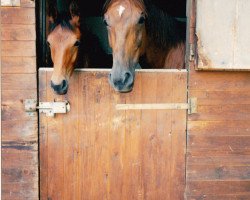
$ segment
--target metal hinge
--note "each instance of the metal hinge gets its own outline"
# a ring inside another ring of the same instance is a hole
[[[188,114],[192,114],[197,113],[197,98],[193,97],[191,98],[189,98],[188,101],[189,108],[188,109]]]
[[[56,113],[57,114],[62,113],[62,114],[66,113],[70,111],[70,105],[68,101],[60,102],[39,102],[39,106],[37,103],[37,100],[33,99],[26,99],[24,103],[25,107],[25,111],[29,113],[31,115],[38,110],[39,110],[39,113],[45,113],[46,115],[47,116],[54,117]]]
[[[189,61],[194,61],[195,57],[195,53],[194,44],[190,44],[189,55]]]

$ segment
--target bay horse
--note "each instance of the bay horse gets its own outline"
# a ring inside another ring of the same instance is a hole
[[[47,43],[50,48],[51,59],[53,63],[53,73],[51,79],[51,86],[55,93],[62,95],[67,93],[69,85],[69,80],[73,72],[75,67],[84,68],[99,68],[105,66],[112,66],[112,57],[104,52],[101,46],[97,37],[92,33],[88,29],[85,25],[81,17],[81,11],[79,8],[78,2],[72,1],[68,7],[69,9],[68,11],[58,12],[55,5],[49,5],[49,15],[50,29],[49,33],[47,37]]]
[[[128,92],[132,90],[134,82],[135,72],[135,68],[138,63],[140,64],[142,68],[164,68],[168,69],[173,68],[181,69],[184,68],[185,52],[185,25],[175,19],[162,10],[153,5],[150,0],[107,0],[104,5],[104,22],[108,30],[109,43],[113,54],[113,64],[111,72],[109,76],[109,81],[111,85],[116,91],[123,92]]]

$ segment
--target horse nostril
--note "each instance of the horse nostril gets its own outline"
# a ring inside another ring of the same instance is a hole
[[[124,76],[124,84],[126,84],[129,80],[131,76],[131,74],[132,73],[126,72]]]
[[[68,88],[67,87],[67,82],[68,81],[64,80],[62,82],[62,89]]]

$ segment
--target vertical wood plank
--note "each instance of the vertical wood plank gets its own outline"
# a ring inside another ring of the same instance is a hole
[[[44,115],[40,115],[39,118],[39,142],[40,162],[40,199],[43,200],[47,200],[48,194],[48,144],[48,126],[47,117]],[[47,101],[47,72],[45,71],[40,70],[39,73],[39,101]]]
[[[48,125],[48,132],[47,137],[48,137],[47,141],[48,147],[48,159],[48,182],[48,194],[47,198],[64,200],[64,175],[65,177],[64,170],[64,132],[63,115],[56,115],[54,116],[56,117],[47,119]],[[64,97],[54,94],[54,93],[50,87],[47,87],[47,101],[62,101]],[[46,83],[50,83],[52,73],[50,72],[51,73],[47,73],[47,78]]]
[[[78,99],[79,90],[78,83],[79,75],[78,73],[74,73],[71,78],[69,82],[69,88],[68,92],[64,97],[65,99],[70,101],[71,108],[69,113],[66,115],[62,115],[62,123],[63,129],[61,134],[63,135],[63,141],[62,151],[64,155],[63,166],[64,169],[63,174],[64,176],[63,181],[63,197],[65,200],[72,199],[78,199],[78,165],[78,139],[79,135],[78,134],[78,125],[79,121],[78,116],[79,112],[78,107]]]

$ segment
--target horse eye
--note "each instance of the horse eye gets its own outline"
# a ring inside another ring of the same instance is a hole
[[[49,47],[50,47],[50,43],[48,41],[46,42]]]
[[[74,45],[75,47],[79,47],[80,45],[80,41],[76,41]]]
[[[108,24],[106,20],[104,18],[103,23],[106,25],[104,26],[108,26]]]
[[[143,24],[145,21],[145,17],[141,16],[138,22],[138,24]]]

